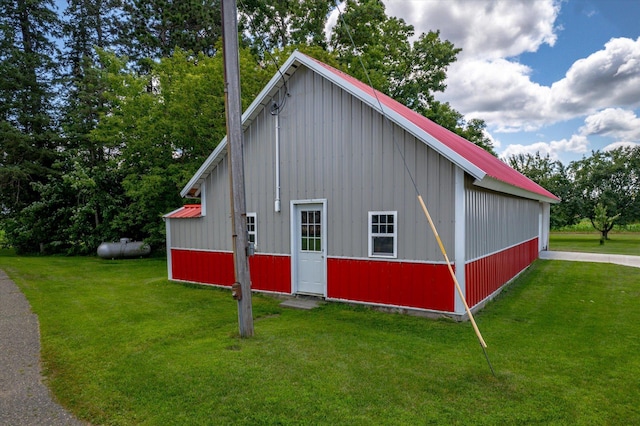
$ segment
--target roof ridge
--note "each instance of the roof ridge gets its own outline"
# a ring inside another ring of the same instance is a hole
[[[559,202],[559,198],[485,150],[448,129],[447,129],[374,88],[342,71],[296,49],[242,115],[243,128],[247,127],[265,104],[265,100],[281,87],[284,76],[291,77],[301,65],[322,76],[349,93],[356,98],[383,114],[390,120],[410,133],[476,179],[475,185],[489,189],[546,202]],[[196,196],[206,175],[214,168],[225,151],[226,135],[181,192],[181,196]],[[502,185],[496,185],[496,181],[502,182]]]

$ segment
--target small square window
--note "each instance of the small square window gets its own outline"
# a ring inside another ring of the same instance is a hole
[[[368,230],[369,238],[368,244],[370,257],[382,257],[397,258],[397,229],[396,225],[397,219],[397,211],[392,212],[369,212]]]
[[[247,223],[247,238],[249,243],[253,243],[255,248],[257,245],[257,222],[256,213],[247,213],[246,217]]]

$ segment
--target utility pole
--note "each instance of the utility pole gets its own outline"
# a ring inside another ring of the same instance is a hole
[[[234,269],[236,282],[232,287],[232,295],[238,302],[238,309],[239,331],[241,337],[251,337],[254,333],[252,310],[252,300],[250,274],[248,260],[248,238],[246,220],[246,207],[243,156],[243,135],[241,117],[240,74],[239,65],[239,51],[237,17],[237,5],[236,0],[221,0],[222,14],[223,46],[224,64],[226,125],[227,133],[227,154],[229,161],[229,174],[231,193],[231,203]]]

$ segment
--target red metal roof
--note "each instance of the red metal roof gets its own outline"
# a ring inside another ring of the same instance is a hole
[[[166,218],[192,218],[201,217],[201,204],[189,204],[182,207],[164,216]]]
[[[313,58],[308,57],[343,80],[369,95],[374,97],[385,107],[395,112],[408,121],[424,131],[491,177],[499,181],[548,198],[559,201],[559,198],[478,146],[423,116],[400,103],[349,75]]]

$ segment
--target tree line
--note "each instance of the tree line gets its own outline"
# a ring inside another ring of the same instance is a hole
[[[549,155],[543,156],[539,154],[521,154],[512,156],[507,159],[508,164],[559,197],[562,201],[551,206],[551,228],[556,229],[575,224],[584,219],[588,219],[605,240],[615,224],[625,225],[640,222],[640,145],[615,148],[609,151],[595,151],[589,156],[565,165],[560,160],[552,160]]]
[[[184,203],[178,193],[225,134],[225,125],[220,0],[70,0],[58,11],[53,0],[0,0],[0,227],[9,243],[19,252],[91,254],[102,241],[112,241],[124,236],[145,241],[160,249],[166,241],[161,216]],[[454,108],[435,99],[435,93],[445,90],[446,71],[461,50],[434,31],[417,35],[405,21],[388,15],[381,0],[346,0],[336,25],[328,32],[328,19],[336,4],[323,0],[238,0],[240,35],[240,66],[243,107],[247,107],[293,50],[299,50],[347,72],[438,123],[495,154],[482,119],[466,120]]]

